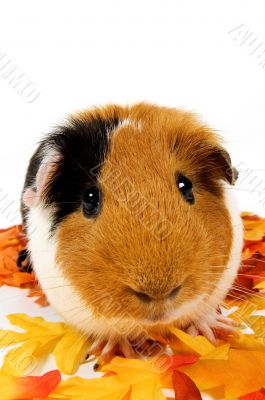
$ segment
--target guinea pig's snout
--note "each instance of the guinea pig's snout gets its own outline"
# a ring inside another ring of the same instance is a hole
[[[139,291],[132,289],[131,290],[134,296],[135,296],[142,302],[147,304],[157,300],[166,300],[175,299],[178,294],[180,290],[182,285],[179,285],[175,287],[169,292],[158,295],[160,296],[155,296]]]

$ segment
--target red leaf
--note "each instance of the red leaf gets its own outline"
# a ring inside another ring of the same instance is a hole
[[[173,386],[175,393],[175,400],[202,400],[202,398],[199,390],[195,384],[187,375],[182,372],[175,370],[173,373],[172,378]]]
[[[265,389],[261,389],[260,391],[251,393],[244,396],[240,397],[240,400],[265,400]]]

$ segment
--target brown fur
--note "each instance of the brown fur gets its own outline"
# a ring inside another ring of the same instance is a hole
[[[223,199],[223,190],[220,186],[219,179],[232,180],[228,155],[221,149],[219,138],[193,115],[184,111],[142,104],[130,107],[111,106],[77,114],[74,118],[88,119],[97,114],[107,119],[118,114],[121,119],[129,118],[131,123],[125,124],[116,130],[111,138],[111,150],[103,167],[99,182],[103,191],[103,205],[101,213],[96,220],[85,219],[81,210],[67,217],[60,227],[58,234],[58,260],[64,273],[93,312],[95,317],[117,318],[121,320],[136,320],[144,326],[148,319],[157,318],[167,310],[173,310],[200,293],[211,293],[219,279],[218,275],[208,275],[211,271],[216,272],[213,266],[225,266],[229,257],[232,241],[230,220]],[[185,202],[177,189],[175,175],[178,170],[193,181],[196,204],[190,205]],[[147,293],[156,300],[146,305],[133,295],[131,289]],[[174,300],[164,300],[164,296],[180,283],[184,286]],[[187,321],[193,316],[187,315]],[[220,273],[224,270],[219,268]]]

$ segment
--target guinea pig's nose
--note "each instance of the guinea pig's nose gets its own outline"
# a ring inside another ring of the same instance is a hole
[[[153,300],[152,297],[145,293],[141,292],[140,292],[133,290],[133,294],[137,297],[143,302],[145,303],[149,303]]]
[[[182,286],[183,285],[179,285],[177,286],[169,293],[168,297],[171,298],[175,298],[179,292]]]
[[[132,293],[139,299],[144,303],[149,303],[154,300],[156,300],[156,298],[155,296],[153,297],[146,293],[137,291],[133,289],[132,288]],[[165,299],[174,299],[177,295],[179,292],[181,288],[181,285],[178,285],[170,291],[170,293],[166,292],[168,293],[162,297]]]

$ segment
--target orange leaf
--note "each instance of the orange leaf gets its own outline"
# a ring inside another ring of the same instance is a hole
[[[13,274],[14,281],[17,286],[20,286],[26,283],[33,282],[35,282],[35,278],[33,274],[25,272],[18,272]]]
[[[155,361],[155,367],[162,371],[167,371],[165,370],[171,369],[173,370],[181,366],[192,364],[198,361],[199,357],[195,355],[191,354],[177,354],[175,355],[163,356],[159,358]]]
[[[256,391],[263,387],[265,380],[265,361],[264,352],[243,350],[234,349],[230,349],[228,360],[200,360],[196,363],[182,368],[180,369],[191,378],[199,388],[201,390],[207,390],[220,387],[223,387],[225,392],[225,400],[233,400],[251,391]]]

